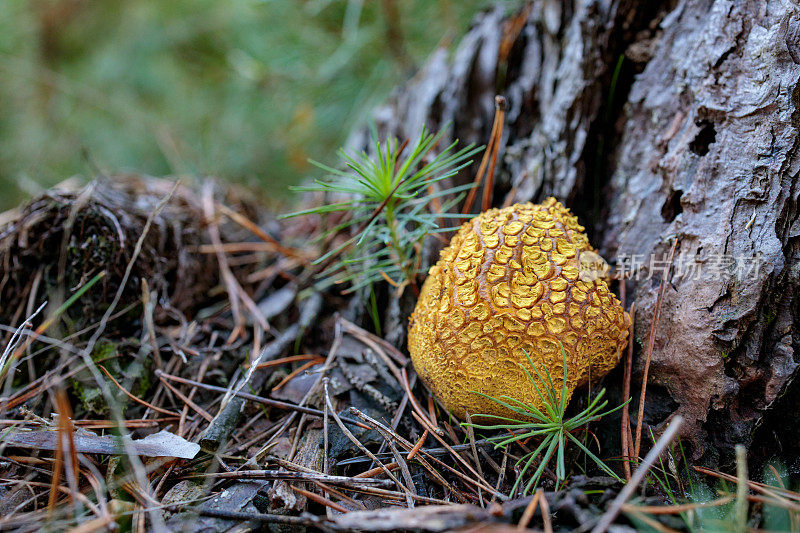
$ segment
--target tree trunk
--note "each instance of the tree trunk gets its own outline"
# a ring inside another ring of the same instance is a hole
[[[451,137],[485,145],[491,132],[495,93],[506,96],[508,104],[493,202],[540,200],[551,195],[566,201],[586,225],[592,242],[620,269],[634,272],[626,287],[636,304],[634,383],[641,380],[645,351],[667,254],[675,238],[677,245],[663,300],[650,366],[645,420],[659,430],[678,412],[687,419],[683,441],[691,444],[695,459],[725,460],[737,442],[757,447],[797,446],[799,429],[778,436],[771,426],[786,419],[773,416],[777,405],[798,410],[791,384],[797,372],[800,343],[800,219],[798,215],[800,99],[800,6],[781,0],[685,0],[653,2],[614,0],[538,0],[506,18],[501,8],[480,14],[450,59],[446,50],[436,51],[421,71],[372,116],[382,136],[414,137],[425,124],[435,131],[451,121]],[[366,129],[353,134],[350,145],[361,149],[366,143]]]

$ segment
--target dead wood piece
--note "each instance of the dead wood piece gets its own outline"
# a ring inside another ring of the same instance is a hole
[[[286,468],[289,463],[292,468],[301,472],[282,472],[286,474],[298,477],[285,477],[276,481],[268,492],[273,509],[279,509],[284,512],[304,510],[307,505],[307,497],[302,493],[295,490],[293,486],[288,483],[289,480],[302,480],[304,476],[311,476],[304,479],[310,481],[321,481],[330,482],[330,479],[311,479],[318,476],[323,466],[323,451],[320,445],[322,433],[318,428],[303,433],[302,439],[292,462],[282,460],[278,464]],[[341,476],[329,476],[335,479]],[[386,480],[381,480],[382,484],[386,484]],[[322,477],[330,477],[323,473]],[[347,483],[344,479],[338,480]]]
[[[391,481],[374,478],[355,478],[343,476],[327,475],[321,473],[297,472],[292,472],[280,470],[244,470],[235,472],[224,472],[200,474],[192,477],[223,479],[260,479],[273,481],[278,480],[308,481],[310,482],[317,481],[350,487],[359,487],[371,485],[382,487],[390,487],[394,485]]]
[[[147,457],[174,457],[188,459],[192,459],[200,450],[199,446],[169,432],[163,430],[142,439],[131,441],[131,448],[137,455]],[[45,431],[19,431],[4,435],[0,439],[0,443],[5,446],[47,450],[56,450],[58,443],[58,431],[43,430]],[[92,434],[75,433],[72,437],[74,441],[74,448],[77,453],[84,453],[114,455],[122,455],[127,453],[127,449],[117,437],[91,435]]]
[[[258,365],[279,357],[287,347],[291,345],[302,331],[309,327],[320,311],[322,306],[322,296],[315,292],[301,304],[301,315],[299,321],[288,328],[271,343],[265,347],[251,366],[250,372],[235,385],[232,390],[241,391],[246,387],[256,390],[260,390],[265,382],[268,373],[258,370]],[[241,396],[233,396],[223,407],[204,432],[199,442],[204,449],[213,453],[229,440],[231,434],[238,424],[242,408],[245,401]]]
[[[343,531],[357,530],[364,531],[386,531],[409,530],[428,532],[435,532],[448,531],[483,522],[491,522],[493,518],[488,511],[477,506],[469,504],[447,505],[449,506],[435,505],[400,510],[390,509],[383,509],[372,511],[356,511],[334,517],[331,521],[336,530]]]

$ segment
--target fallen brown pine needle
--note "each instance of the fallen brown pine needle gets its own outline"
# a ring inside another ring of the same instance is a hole
[[[272,388],[273,392],[280,390],[282,388],[293,379],[304,371],[309,369],[316,365],[321,364],[325,362],[325,358],[319,357],[305,363],[291,372],[286,376],[277,384]]]
[[[268,368],[294,362],[305,361],[312,359],[318,358],[321,356],[314,354],[303,354],[299,355],[289,356],[261,363],[260,363],[255,367],[258,369]],[[250,363],[244,365],[245,368],[252,368]]]
[[[233,395],[248,400],[278,408],[294,411],[321,418],[325,416],[323,411],[294,404],[287,402],[276,400],[239,391],[231,391],[224,387],[220,387],[164,373],[163,371],[156,370],[155,374],[160,378],[185,384],[194,386],[208,390],[226,393],[230,392]],[[340,417],[343,422],[360,427],[364,429],[369,429],[369,427],[355,420],[345,417]]]
[[[290,485],[291,489],[298,493],[315,502],[335,510],[342,513],[346,513],[350,511],[349,510],[338,504],[320,495],[297,487],[293,485]]]
[[[660,316],[664,293],[667,285],[671,270],[674,254],[679,240],[676,238],[670,250],[667,262],[667,267],[663,274],[661,280],[653,318],[649,334],[645,361],[643,373],[640,400],[638,408],[636,432],[633,454],[633,459],[637,461],[640,451],[641,439],[647,383],[649,373],[649,369],[655,342],[655,337]]]
[[[794,492],[786,489],[748,480],[747,483],[750,488],[759,492],[769,495],[777,494],[791,500],[800,501],[800,493]],[[737,477],[732,475],[716,471],[705,467],[697,466],[693,466],[693,469],[698,472],[728,481],[734,482],[738,481]]]
[[[361,473],[354,476],[356,478],[368,478],[383,473],[384,469],[380,467],[377,467]],[[391,471],[399,470],[399,465],[394,462],[385,465],[385,468]]]
[[[180,413],[175,412],[164,409],[147,402],[139,398],[131,393],[119,384],[119,383],[104,366],[98,364],[98,367],[113,383],[119,390],[132,400],[153,410],[169,416],[180,417]]]
[[[637,512],[654,515],[658,515],[675,514],[698,509],[705,508],[715,507],[723,505],[733,501],[733,496],[726,496],[709,502],[691,503],[667,506],[649,506],[630,504],[625,503],[622,507],[622,512]]]

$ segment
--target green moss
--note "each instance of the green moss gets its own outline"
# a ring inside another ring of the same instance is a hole
[[[107,340],[100,340],[91,354],[92,360],[98,365],[106,369],[123,388],[135,396],[144,396],[153,384],[152,366],[152,359],[142,354],[138,341],[127,341],[123,343],[117,343]],[[83,371],[74,376],[71,382],[74,394],[79,398],[81,406],[87,412],[99,415],[107,415],[109,411],[109,406],[100,389],[89,371]],[[130,399],[115,385],[109,382],[112,397],[123,408],[130,403]]]
[[[97,363],[106,361],[113,358],[117,350],[118,344],[109,340],[102,339],[97,342],[91,355],[93,361]]]

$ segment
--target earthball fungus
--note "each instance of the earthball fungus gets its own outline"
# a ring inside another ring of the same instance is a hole
[[[569,397],[577,386],[603,376],[616,366],[627,339],[630,319],[604,279],[604,262],[591,246],[583,228],[565,207],[552,197],[541,204],[524,203],[487,211],[464,224],[441,253],[439,261],[430,269],[411,320],[409,335],[409,349],[416,371],[444,405],[456,416],[475,415],[519,416],[476,392],[497,398],[507,396],[542,409],[543,403],[525,369],[537,380],[525,353],[542,375],[548,371],[558,396],[566,379]],[[561,351],[562,344],[566,358],[566,369]]]

